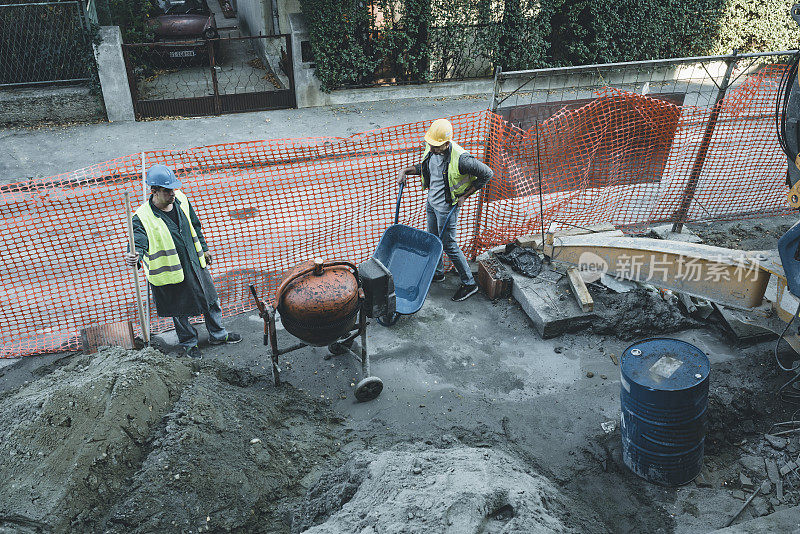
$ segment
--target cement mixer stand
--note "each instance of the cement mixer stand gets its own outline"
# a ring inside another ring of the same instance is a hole
[[[379,396],[383,388],[383,383],[381,379],[370,374],[370,361],[366,341],[366,328],[368,324],[366,307],[362,304],[359,310],[358,325],[352,329],[348,335],[328,345],[329,354],[324,357],[326,361],[334,356],[341,355],[348,353],[361,364],[361,380],[355,385],[354,394],[359,403],[372,400]],[[254,285],[249,286],[258,308],[260,317],[264,320],[264,331],[263,344],[271,348],[272,374],[275,386],[279,386],[281,382],[280,378],[279,357],[284,354],[309,346],[311,344],[302,342],[295,344],[283,349],[279,349],[276,336],[275,309],[261,301],[258,297]],[[354,351],[352,347],[355,339],[360,336],[360,355]],[[360,299],[363,304],[363,294]]]

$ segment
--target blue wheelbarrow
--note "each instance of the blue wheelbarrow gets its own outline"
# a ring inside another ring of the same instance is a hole
[[[396,205],[394,224],[385,230],[373,255],[379,261],[392,273],[396,296],[396,310],[394,314],[377,319],[379,324],[386,326],[394,325],[401,315],[415,314],[423,305],[428,293],[438,263],[443,251],[441,236],[455,210],[455,206],[450,211],[443,225],[439,236],[399,223],[399,212],[402,195],[405,184],[401,184]]]

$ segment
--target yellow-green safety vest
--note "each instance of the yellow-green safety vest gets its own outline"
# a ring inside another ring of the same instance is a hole
[[[149,248],[143,259],[143,264],[147,280],[154,286],[160,286],[181,283],[184,279],[184,272],[170,232],[164,221],[155,215],[149,201],[143,204],[137,209],[136,213],[143,225],[148,236]],[[188,197],[179,190],[175,190],[175,196],[188,220],[195,248],[198,254],[200,265],[204,269],[206,265],[204,253],[195,229],[191,221]]]
[[[460,173],[458,166],[460,156],[466,151],[453,141],[450,141],[450,159],[448,167],[448,179],[451,198],[450,203],[454,204],[459,196],[476,180],[475,176]],[[423,163],[427,157],[430,151],[430,145],[426,144],[423,156]],[[427,187],[424,182],[424,176],[420,173],[423,189]]]

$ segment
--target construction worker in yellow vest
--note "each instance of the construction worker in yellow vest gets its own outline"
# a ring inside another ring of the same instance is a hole
[[[182,354],[201,359],[202,354],[198,346],[198,332],[190,323],[190,317],[203,314],[210,344],[237,343],[242,339],[239,334],[227,332],[221,324],[222,312],[217,294],[208,270],[212,259],[201,230],[200,222],[188,199],[179,189],[182,185],[171,169],[163,165],[154,165],[147,171],[146,182],[151,188],[151,194],[148,201],[138,208],[133,218],[135,252],[125,252],[125,260],[132,268],[142,264],[147,279],[151,287],[158,315],[162,317],[172,317]]]
[[[444,249],[458,273],[461,283],[451,300],[462,301],[476,293],[478,289],[466,258],[456,242],[456,232],[459,209],[468,198],[486,184],[493,177],[493,171],[486,165],[469,154],[460,146],[453,141],[453,126],[447,119],[438,119],[433,122],[425,135],[426,144],[421,163],[403,169],[398,173],[397,184],[404,183],[408,175],[420,175],[423,189],[428,189],[426,204],[427,231],[441,237]],[[433,280],[438,283],[445,280],[442,257],[440,258]],[[452,209],[453,213],[443,231],[443,226]]]

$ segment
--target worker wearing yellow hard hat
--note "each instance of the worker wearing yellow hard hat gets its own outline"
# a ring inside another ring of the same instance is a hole
[[[443,247],[458,273],[461,284],[452,298],[455,302],[465,300],[477,292],[478,288],[466,259],[456,240],[456,230],[459,209],[469,197],[486,184],[493,177],[493,171],[486,165],[478,160],[453,141],[453,125],[446,119],[437,119],[431,124],[424,137],[426,145],[420,163],[405,168],[400,171],[397,179],[397,183],[405,183],[408,175],[421,175],[422,188],[428,191],[426,202],[427,231],[436,235],[441,235]],[[433,280],[439,282],[446,280],[441,257]],[[452,209],[452,215],[447,219]]]

